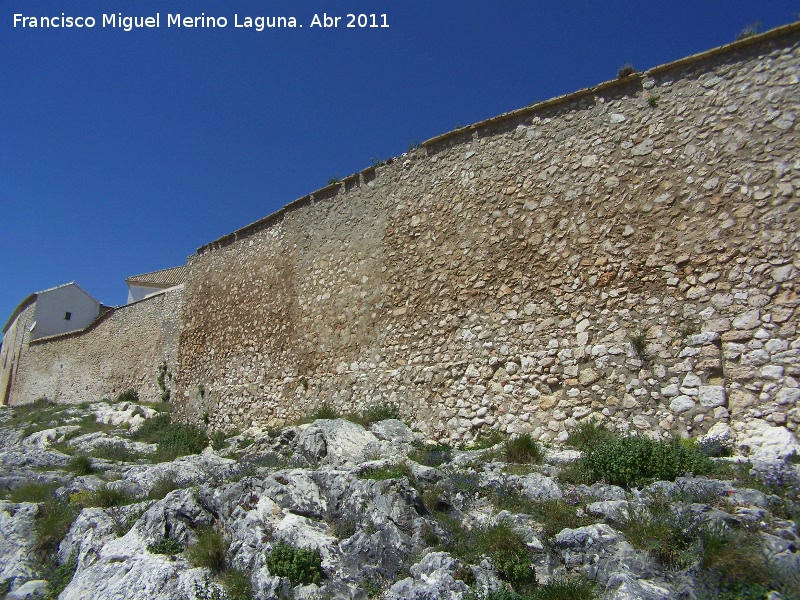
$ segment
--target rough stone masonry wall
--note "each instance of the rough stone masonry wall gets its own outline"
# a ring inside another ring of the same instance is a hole
[[[159,401],[162,394],[157,382],[159,365],[165,360],[170,371],[175,368],[180,326],[182,289],[177,288],[159,295],[116,309],[85,330],[29,342],[21,354],[19,366],[12,389],[9,405],[24,404],[44,396],[53,401],[74,403],[97,401],[104,397],[112,397],[127,389],[135,389],[143,401]]]
[[[800,166],[796,120],[800,112],[800,28],[792,26],[772,35],[651,70],[641,77],[600,86],[434,139],[392,163],[295,203],[275,217],[201,249],[190,261],[179,356],[177,413],[191,420],[208,411],[213,427],[273,426],[298,419],[325,401],[344,412],[383,402],[397,403],[406,419],[436,439],[468,440],[484,427],[533,432],[543,441],[561,437],[582,418],[610,418],[653,434],[699,435],[719,421],[738,427],[755,417],[797,432],[800,421],[800,341],[798,337],[798,234]]]

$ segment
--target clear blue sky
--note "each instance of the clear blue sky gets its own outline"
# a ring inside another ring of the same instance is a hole
[[[0,0],[0,323],[4,323],[16,305],[29,293],[74,280],[107,305],[123,304],[127,294],[124,277],[181,264],[198,247],[266,215],[289,202],[325,185],[330,177],[348,175],[369,166],[372,157],[398,156],[412,143],[501,113],[614,78],[627,61],[642,70],[732,41],[744,27],[759,20],[764,30],[796,20],[800,1],[706,0],[572,2],[568,1],[334,0],[257,1],[253,0]],[[366,29],[329,29],[309,28],[313,14],[386,13],[390,28]],[[58,15],[96,17],[95,29],[36,29],[13,27],[14,12],[29,16]],[[101,27],[102,14],[118,12],[136,17],[161,13],[161,28],[126,31]],[[233,27],[235,16],[296,16],[304,28],[260,31]],[[226,29],[167,29],[167,13],[202,14],[228,17]]]

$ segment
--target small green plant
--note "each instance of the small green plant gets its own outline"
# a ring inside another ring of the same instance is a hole
[[[158,369],[157,383],[161,391],[161,398],[162,402],[168,402],[170,398],[171,394],[169,390],[166,385],[166,380],[168,372],[168,369],[166,360],[163,360]]]
[[[747,26],[740,31],[736,37],[737,41],[753,37],[759,34],[761,27],[761,23],[762,22],[758,21]]]
[[[561,576],[553,579],[545,585],[540,586],[534,589],[531,595],[532,600],[590,600],[596,597],[596,583],[582,577],[567,577]]]
[[[50,499],[39,506],[34,525],[35,536],[34,549],[40,557],[52,556],[57,553],[58,546],[69,531],[72,524],[79,513],[78,507],[62,500]]]
[[[570,431],[565,443],[579,450],[588,449],[597,445],[611,441],[614,437],[613,431],[604,423],[592,418],[579,422],[578,426]]]
[[[655,496],[645,505],[630,504],[626,515],[621,524],[621,528],[626,537],[636,548],[647,551],[653,557],[668,567],[685,568],[694,562],[697,550],[695,543],[699,535],[697,519],[687,510],[673,507],[668,496]]]
[[[365,427],[367,427],[373,423],[388,419],[399,419],[399,408],[396,404],[388,403],[380,403],[370,406],[360,413],[353,415],[348,415],[346,418]]]
[[[700,324],[692,320],[684,320],[680,325],[678,329],[678,333],[681,338],[686,338],[693,335],[699,334],[701,331]]]
[[[648,104],[651,108],[656,108],[659,104],[659,96],[654,94],[651,94],[648,98],[647,100]]]
[[[319,550],[313,549],[296,548],[282,541],[274,545],[271,552],[266,558],[266,565],[271,575],[286,577],[295,585],[305,585],[319,582],[322,576],[321,557]]]
[[[496,429],[486,429],[481,431],[471,444],[467,445],[469,450],[487,449],[495,446],[505,441],[508,437]]]
[[[336,175],[328,179],[328,185],[333,185],[341,183],[341,180],[339,176]]]
[[[70,497],[70,502],[78,506],[85,507],[100,507],[104,508],[117,507],[133,503],[135,499],[123,492],[105,485],[102,485],[93,491],[85,491],[73,493]]]
[[[42,562],[41,574],[41,578],[49,582],[49,588],[46,595],[47,600],[55,600],[67,586],[73,578],[77,565],[76,559],[72,557],[63,564],[58,564],[56,556],[50,556]]]
[[[641,359],[645,359],[645,353],[647,341],[645,333],[638,330],[631,332],[628,337],[631,348],[634,354]]]
[[[51,482],[32,482],[28,481],[12,489],[8,496],[8,500],[13,503],[29,502],[38,503],[52,500],[54,491],[59,485]]]
[[[446,444],[431,444],[424,443],[420,444],[415,444],[408,455],[410,459],[416,462],[427,466],[436,467],[448,462],[452,459],[452,448]]]
[[[164,498],[171,492],[178,489],[182,489],[183,486],[172,476],[167,476],[158,480],[153,486],[148,494],[148,498],[152,500],[159,500]]]
[[[513,585],[529,582],[534,578],[534,573],[531,567],[531,559],[526,544],[506,525],[499,525],[475,531],[474,539],[475,548],[472,552],[477,552],[490,558],[498,575],[502,580],[507,581]]]
[[[116,398],[116,402],[119,403],[124,402],[135,403],[139,401],[139,397],[137,391],[131,388],[124,391],[119,394]]]
[[[304,390],[308,390],[308,381],[306,377],[304,376],[300,378],[300,383]]]
[[[202,416],[202,421],[207,427],[210,423],[210,416],[208,411],[205,411]]]
[[[359,479],[385,480],[396,479],[404,477],[412,478],[411,471],[405,463],[394,465],[389,465],[382,467],[368,469],[358,474]]]
[[[153,554],[174,555],[184,552],[184,547],[179,541],[172,538],[165,538],[147,546],[147,551]]]
[[[197,391],[201,398],[204,398],[206,392],[205,387],[203,383],[199,383],[197,386]]]
[[[172,423],[170,414],[160,414],[155,417],[144,422],[138,430],[131,434],[131,439],[158,444],[158,452],[155,458],[162,461],[171,460],[179,456],[200,453],[208,443],[208,438],[204,429],[198,426],[180,423]]]
[[[222,584],[225,590],[226,600],[251,600],[253,596],[250,580],[250,574],[236,569],[227,569],[222,572],[221,576]]]
[[[228,547],[220,532],[212,526],[203,526],[197,529],[197,542],[186,549],[186,557],[193,566],[198,567],[204,567],[216,572],[221,571],[225,564],[225,557]]]
[[[307,421],[312,422],[319,419],[337,419],[341,418],[341,414],[327,402],[323,402],[312,412],[308,416]]]
[[[225,447],[225,443],[228,437],[224,431],[220,431],[218,430],[213,433],[210,438],[210,443],[213,449],[218,451]]]
[[[90,458],[83,455],[78,455],[71,459],[67,467],[68,470],[80,476],[87,475],[94,473],[96,470],[93,466]]]
[[[506,441],[503,446],[502,455],[506,462],[515,463],[540,463],[544,456],[544,452],[541,446],[531,437],[530,433],[525,433]]]
[[[358,522],[354,519],[341,519],[341,518],[333,521],[330,525],[332,533],[337,539],[342,540],[348,539],[356,533],[358,528]]]
[[[147,456],[130,450],[121,444],[105,444],[107,445],[98,446],[93,452],[94,459],[103,459],[112,461],[127,462],[133,462],[139,459]]]
[[[370,160],[372,167],[378,167],[383,166],[387,163],[385,159],[381,159],[377,157],[374,157],[370,159]]]
[[[635,68],[629,62],[622,67],[618,70],[617,75],[618,79],[624,79],[637,73]]]

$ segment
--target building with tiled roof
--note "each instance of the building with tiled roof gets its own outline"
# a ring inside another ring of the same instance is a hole
[[[127,302],[129,304],[140,300],[154,293],[157,293],[185,283],[187,274],[186,265],[174,267],[134,276],[126,278],[126,282],[129,288],[129,292]]]

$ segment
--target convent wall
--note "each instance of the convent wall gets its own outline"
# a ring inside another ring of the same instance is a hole
[[[143,401],[160,401],[162,391],[157,381],[161,364],[165,363],[169,372],[176,367],[183,288],[177,287],[135,303],[111,309],[85,329],[56,336],[29,340],[29,328],[35,305],[24,308],[6,335],[6,343],[20,349],[12,358],[15,362],[12,369],[4,370],[14,378],[9,389],[8,405],[15,405],[30,402],[43,396],[52,401],[72,403],[97,401],[104,397],[113,398],[126,389],[135,389]],[[167,375],[164,387],[169,387],[172,383]]]
[[[529,107],[435,138],[384,166],[369,169],[290,204],[276,214],[202,248],[189,259],[178,357],[176,415],[194,421],[207,412],[213,428],[275,426],[300,419],[325,401],[344,413],[380,403],[398,404],[403,417],[435,439],[467,440],[485,427],[532,432],[541,440],[562,439],[580,419],[608,418],[654,434],[700,435],[717,423],[729,423],[734,430],[753,418],[797,432],[800,424],[800,341],[798,337],[798,235],[800,175],[797,122],[800,112],[800,27],[795,24],[639,74]]]

